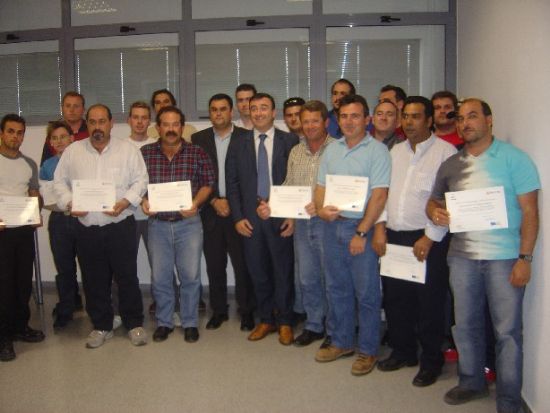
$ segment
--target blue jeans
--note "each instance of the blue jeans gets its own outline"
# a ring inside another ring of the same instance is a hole
[[[357,342],[357,348],[360,353],[376,356],[378,352],[380,337],[380,320],[381,296],[378,263],[378,258],[371,246],[372,234],[373,230],[369,231],[364,252],[353,257],[349,251],[349,244],[356,231],[359,221],[354,219],[344,219],[324,223],[324,242],[323,246],[326,283],[329,303],[334,329],[332,333],[332,344],[338,348],[349,349],[354,347],[356,319],[358,319],[359,331]]]
[[[520,408],[521,398],[523,356],[522,345],[522,304],[525,288],[517,288],[510,285],[509,278],[516,259],[504,260],[473,260],[457,257],[448,257],[451,287],[454,296],[455,325],[452,330],[459,356],[459,386],[477,391],[485,388],[484,368],[486,364],[485,355],[485,304],[487,299],[494,328],[496,343],[497,395],[497,409],[504,411],[516,411]]]
[[[152,288],[156,306],[157,325],[173,328],[172,316],[175,308],[175,303],[173,275],[175,265],[180,283],[180,318],[184,328],[198,326],[198,306],[200,295],[200,263],[202,250],[203,236],[202,224],[199,215],[177,221],[162,221],[155,218],[149,218],[149,249],[152,271]]]
[[[295,275],[302,295],[303,307],[307,316],[304,328],[314,332],[321,333],[324,331],[324,319],[327,313],[327,306],[324,269],[322,264],[323,250],[323,221],[316,216],[309,220],[295,220],[294,244],[295,256],[298,262],[298,270]]]

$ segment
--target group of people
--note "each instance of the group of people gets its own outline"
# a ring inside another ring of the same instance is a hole
[[[208,105],[211,127],[198,132],[188,125],[172,94],[166,89],[154,92],[151,103],[135,102],[127,113],[131,134],[123,139],[111,137],[112,117],[109,107],[95,103],[85,112],[84,96],[72,91],[63,97],[63,120],[49,123],[39,179],[50,184],[55,198],[48,225],[60,303],[56,304],[54,328],[64,328],[82,303],[76,279],[76,256],[81,267],[86,310],[94,326],[85,346],[96,349],[113,336],[113,329],[122,322],[133,345],[146,345],[148,338],[143,326],[143,304],[137,276],[137,248],[143,237],[151,267],[156,326],[152,340],[162,342],[174,331],[177,304],[186,342],[199,340],[198,311],[201,294],[200,259],[204,252],[212,313],[205,328],[217,329],[228,319],[227,266],[229,255],[235,274],[235,294],[242,331],[249,331],[248,339],[256,342],[277,331],[280,344],[304,346],[323,339],[314,360],[328,362],[356,354],[350,373],[360,376],[377,369],[385,372],[420,365],[412,384],[421,388],[435,383],[442,370],[449,282],[454,300],[453,336],[459,356],[459,384],[444,395],[446,403],[459,404],[488,395],[485,379],[485,324],[492,322],[496,343],[497,411],[514,412],[520,408],[522,378],[522,298],[529,279],[538,227],[537,193],[541,186],[535,165],[523,151],[492,136],[493,117],[488,103],[474,97],[461,102],[449,91],[436,92],[431,98],[407,96],[399,86],[384,85],[371,116],[367,102],[347,79],[340,79],[331,86],[331,111],[320,101],[292,97],[283,103],[283,116],[289,133],[275,127],[276,110],[274,98],[249,84],[238,85],[234,95],[240,119],[233,123],[233,97],[222,93],[211,96]],[[4,260],[0,275],[0,360],[15,359],[13,340],[42,341],[45,334],[28,326],[34,230],[31,226],[8,227],[0,225],[0,252]],[[508,227],[494,230],[449,233],[450,216],[445,203],[445,193],[492,187],[503,187]],[[38,166],[19,151],[25,131],[25,119],[10,113],[0,123],[0,196],[39,196]],[[388,244],[410,247],[416,259],[427,264],[424,284],[379,275],[379,257],[385,256]],[[116,204],[102,212],[75,210],[71,203],[75,180],[101,180],[116,184]],[[333,175],[368,178],[365,206],[361,211],[342,210],[324,201]],[[310,186],[313,196],[304,209],[309,219],[273,218],[269,200],[273,186]],[[152,210],[148,197],[148,185],[182,181],[191,181],[192,205],[187,209],[169,212]],[[389,357],[379,361],[381,307],[386,314],[388,343],[392,350]],[[299,313],[305,321],[301,333],[295,337],[293,329]],[[151,126],[151,111],[156,113],[156,125]]]

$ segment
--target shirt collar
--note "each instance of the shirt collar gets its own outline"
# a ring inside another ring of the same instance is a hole
[[[273,138],[274,134],[275,128],[273,125],[270,129],[265,132],[260,132],[256,129],[254,128],[253,132],[254,134],[254,138],[255,140],[259,140],[259,136],[260,134],[264,134],[267,135],[267,139],[269,139]]]
[[[213,129],[215,139],[222,141],[231,136],[234,130],[234,126],[232,123],[230,132],[225,136],[221,136],[216,132],[214,128]]]
[[[344,146],[349,149],[354,149],[361,146],[365,146],[369,144],[374,138],[368,133],[366,133],[359,143],[352,148],[349,148],[346,141],[345,137],[341,137],[343,138],[335,141]]]

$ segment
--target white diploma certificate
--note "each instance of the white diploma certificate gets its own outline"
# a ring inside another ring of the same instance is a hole
[[[40,187],[40,195],[42,196],[43,200],[45,206],[56,204],[57,198],[55,194],[53,186],[54,182],[52,181],[41,180],[39,181]]]
[[[0,218],[2,221],[2,225],[13,226],[27,225],[40,224],[40,214],[39,210],[38,197],[0,196]]]
[[[307,186],[271,186],[269,201],[269,205],[271,210],[271,217],[305,219],[311,219],[304,207],[312,201],[312,194],[311,187]]]
[[[72,210],[82,212],[108,212],[112,211],[116,202],[116,194],[115,183],[111,181],[91,180],[72,180]]]
[[[426,261],[419,262],[415,256],[414,256],[412,247],[403,246],[391,244],[386,244],[386,254],[380,258],[380,274],[389,277],[424,284],[426,275]]]
[[[502,186],[445,193],[446,207],[450,215],[450,223],[449,228],[451,233],[500,229],[508,227],[507,213],[505,201],[504,190]]]
[[[326,174],[326,185],[324,202],[324,206],[336,206],[340,211],[363,212],[365,205],[368,189],[369,177],[337,175],[332,175]]]
[[[153,212],[165,212],[187,210],[192,207],[192,198],[191,181],[187,180],[188,181],[179,181],[157,184],[148,184],[148,191],[149,209]]]

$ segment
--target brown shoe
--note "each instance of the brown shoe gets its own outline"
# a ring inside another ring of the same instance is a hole
[[[276,331],[277,329],[275,325],[264,323],[259,323],[255,328],[250,334],[247,339],[251,341],[256,341],[260,340],[264,338],[269,334]]]
[[[292,328],[288,325],[282,325],[280,326],[279,327],[279,342],[284,345],[289,345],[293,343],[294,339]]]
[[[377,361],[377,357],[361,353],[359,353],[358,357],[352,365],[351,371],[352,375],[359,376],[364,375],[369,373],[373,370],[376,365]]]
[[[327,346],[329,347],[324,348],[320,348],[316,353],[315,360],[319,362],[330,362],[342,357],[346,357],[350,356],[354,353],[354,349],[342,349],[332,345]]]

